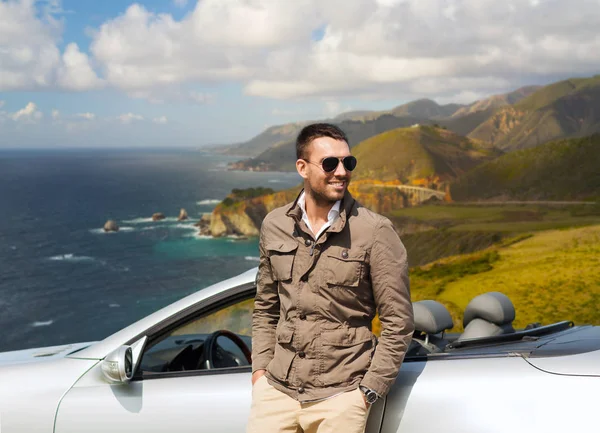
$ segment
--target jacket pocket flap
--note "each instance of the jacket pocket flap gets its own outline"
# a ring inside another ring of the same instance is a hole
[[[292,278],[292,270],[295,254],[293,253],[298,247],[297,241],[276,241],[268,243],[265,247],[268,251],[274,281],[286,281]]]
[[[323,330],[321,336],[323,345],[336,346],[353,346],[363,344],[368,341],[373,342],[374,337],[371,331],[366,327],[361,327],[355,328],[329,330]]]
[[[274,241],[266,244],[265,247],[270,253],[268,254],[277,253],[289,253],[297,249],[298,245],[296,241]]]
[[[326,252],[327,257],[335,259],[346,262],[364,261],[365,257],[365,251],[358,249],[350,249],[339,247],[329,247]]]
[[[280,329],[279,329],[276,334],[276,339],[278,343],[282,343],[286,344],[291,342],[293,337],[294,329],[292,328],[285,327]]]

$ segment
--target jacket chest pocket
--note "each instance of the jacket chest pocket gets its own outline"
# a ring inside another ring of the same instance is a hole
[[[269,243],[265,246],[268,252],[269,258],[271,264],[272,276],[275,281],[284,281],[292,279],[292,271],[295,255],[298,246],[297,241],[279,242],[275,242]]]
[[[365,250],[352,250],[339,247],[329,247],[325,253],[326,259],[324,277],[323,283],[329,286],[358,287],[364,272]]]

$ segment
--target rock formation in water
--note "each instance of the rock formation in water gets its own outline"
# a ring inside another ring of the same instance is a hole
[[[115,232],[119,231],[119,227],[115,220],[109,220],[105,223],[104,227],[104,231],[107,232]]]
[[[183,221],[188,219],[188,215],[185,209],[181,207],[179,215],[177,220],[179,221]]]
[[[164,214],[160,213],[154,213],[152,216],[152,221],[157,221],[164,220],[166,218]]]
[[[204,213],[201,219],[195,224],[194,225],[199,228],[199,234],[203,236],[210,236],[211,234],[210,230],[211,218],[211,213]]]

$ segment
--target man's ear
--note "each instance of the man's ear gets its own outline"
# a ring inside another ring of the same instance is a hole
[[[296,162],[296,167],[297,171],[302,178],[305,179],[308,177],[307,171],[308,169],[308,163],[304,160],[299,158]]]

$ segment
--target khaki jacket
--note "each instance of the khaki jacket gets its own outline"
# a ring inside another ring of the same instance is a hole
[[[260,259],[253,319],[252,348],[252,370],[266,369],[269,381],[274,387],[301,402],[325,398],[363,385],[374,390],[381,396],[386,395],[395,380],[411,339],[414,328],[409,286],[407,256],[405,249],[389,220],[361,206],[347,192],[342,202],[339,218],[315,241],[311,232],[302,220],[302,212],[296,202],[268,213],[262,224],[260,238]],[[379,340],[371,333],[371,322],[379,311],[382,332]]]

